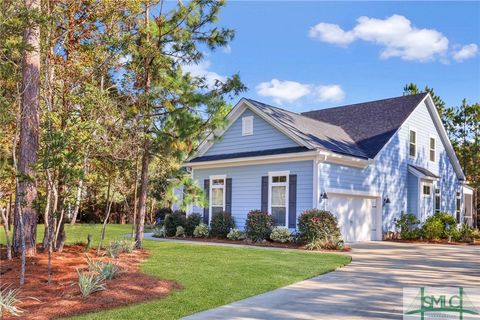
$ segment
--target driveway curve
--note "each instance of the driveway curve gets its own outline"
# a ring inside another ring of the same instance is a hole
[[[480,287],[480,246],[431,245],[384,242],[367,242],[354,244],[351,254],[353,263],[336,271],[307,280],[260,295],[190,316],[184,319],[194,320],[209,319],[329,319],[402,319],[402,288],[407,287],[433,286]]]

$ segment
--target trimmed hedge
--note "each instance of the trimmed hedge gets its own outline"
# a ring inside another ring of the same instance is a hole
[[[185,234],[188,236],[193,236],[193,233],[197,225],[198,226],[202,221],[202,215],[198,213],[191,213],[193,214],[188,215],[186,219],[185,230]]]
[[[186,222],[186,217],[184,212],[180,211],[175,211],[175,212],[171,214],[167,214],[164,221],[165,231],[166,236],[169,237],[175,236],[177,229],[178,226],[185,228]]]
[[[245,230],[247,238],[257,242],[262,241],[268,239],[270,235],[272,230],[273,222],[272,217],[268,213],[257,210],[253,210],[248,213],[246,221]]]
[[[311,209],[303,212],[298,219],[299,239],[301,243],[311,243],[317,241],[325,242],[326,241],[331,242],[336,244],[341,238],[341,234],[338,225],[337,218],[331,213],[327,211],[315,209]]]
[[[210,223],[210,235],[213,237],[226,238],[231,229],[235,227],[235,223],[234,219],[230,213],[226,212],[219,212],[212,215]]]

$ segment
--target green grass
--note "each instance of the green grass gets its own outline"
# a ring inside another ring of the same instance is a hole
[[[145,241],[145,246],[153,254],[142,264],[142,271],[150,275],[165,279],[175,280],[183,286],[182,290],[176,291],[163,299],[75,317],[77,319],[175,319],[262,293],[333,270],[350,262],[351,258],[345,255],[288,250],[272,250],[257,248],[227,247],[165,242]],[[87,234],[92,233],[97,240],[100,232],[100,226],[86,225],[67,226],[68,243],[86,241]],[[129,233],[129,226],[109,225],[107,229],[107,240],[118,238],[123,234]]]

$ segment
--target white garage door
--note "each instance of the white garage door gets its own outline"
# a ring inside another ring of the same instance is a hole
[[[331,194],[329,197],[327,206],[329,211],[336,215],[337,217],[344,241],[349,242],[359,241],[380,240],[382,235],[381,228],[381,212],[377,202],[377,198],[372,198],[356,196]]]

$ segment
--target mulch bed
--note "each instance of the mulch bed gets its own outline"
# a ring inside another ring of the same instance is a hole
[[[78,275],[76,269],[86,269],[87,265],[83,246],[65,246],[63,253],[54,253],[52,261],[52,284],[47,284],[47,271],[48,255],[39,250],[36,257],[27,259],[25,284],[21,292],[22,302],[17,306],[26,311],[20,317],[4,316],[4,319],[55,319],[95,311],[104,310],[126,305],[164,297],[169,294],[172,290],[181,289],[180,285],[173,281],[162,280],[139,272],[139,265],[148,255],[148,251],[140,250],[130,253],[123,253],[115,260],[123,271],[117,278],[105,281],[107,290],[96,292],[86,297],[82,296],[78,287]],[[6,254],[5,249],[0,253],[2,259],[0,266],[0,284],[5,285],[11,284],[11,288],[19,287],[20,259],[16,258],[10,261],[5,260]],[[97,258],[94,249],[87,254],[93,258]],[[100,259],[109,259],[105,256]],[[31,299],[30,296],[39,300]]]
[[[385,241],[395,242],[408,243],[431,244],[454,245],[464,246],[468,246],[472,245],[474,246],[478,246],[480,245],[480,241],[478,239],[474,242],[470,243],[461,242],[457,242],[451,241],[453,242],[447,242],[449,241],[445,239],[439,240],[433,240],[429,241],[425,240],[408,240],[394,239],[390,239]]]
[[[243,240],[232,240],[220,238],[205,238],[183,237],[167,237],[167,239],[186,240],[191,241],[204,242],[223,243],[241,245],[245,245],[257,247],[273,247],[278,248],[291,249],[306,250],[304,244],[294,243],[282,243],[269,241],[259,242],[255,242]],[[337,249],[338,250],[318,250],[324,252],[347,252],[351,251],[351,247],[345,245],[345,248],[341,250]]]

